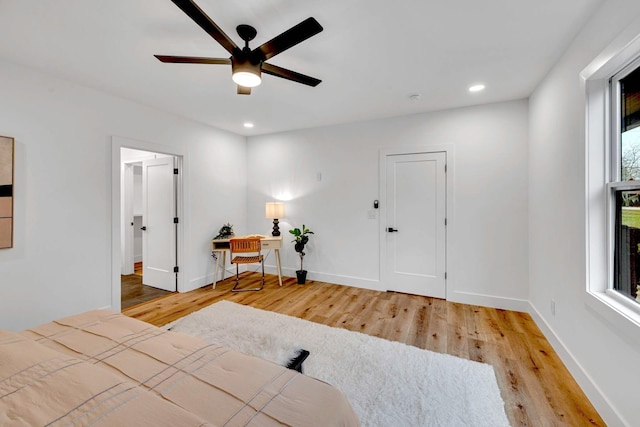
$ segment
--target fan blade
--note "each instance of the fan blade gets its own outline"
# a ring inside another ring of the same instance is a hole
[[[154,55],[157,59],[164,63],[183,63],[206,64],[224,64],[226,65],[231,64],[231,60],[228,58],[217,58],[195,57],[181,56],[159,55]]]
[[[290,80],[296,82],[315,87],[321,82],[321,80],[296,72],[273,65],[266,63],[262,63],[262,71],[263,73]]]
[[[242,95],[250,95],[251,93],[251,89],[250,87],[246,87],[239,85],[237,87],[237,94]]]
[[[233,53],[234,49],[238,49],[237,45],[223,32],[221,28],[216,25],[192,0],[172,0],[173,3],[177,5],[180,9],[203,29],[221,45],[230,53]]]
[[[296,45],[322,31],[323,27],[312,17],[310,17],[293,27],[270,40],[253,50],[252,53],[261,55],[263,61],[267,60],[280,53]]]

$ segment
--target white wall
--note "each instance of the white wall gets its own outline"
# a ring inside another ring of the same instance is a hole
[[[529,206],[530,299],[534,316],[581,386],[609,425],[638,425],[638,402],[640,378],[637,362],[640,358],[640,343],[627,340],[615,325],[606,322],[586,305],[585,174],[585,91],[578,74],[640,13],[640,1],[607,1],[579,34],[572,45],[530,99]],[[551,299],[556,300],[556,315],[552,315],[550,308]]]
[[[0,251],[0,328],[18,330],[63,316],[95,308],[111,306],[111,136],[116,135],[171,147],[180,147],[185,153],[189,186],[185,195],[189,208],[185,221],[186,263],[182,268],[188,287],[194,288],[209,283],[213,273],[209,243],[219,227],[226,222],[246,224],[246,142],[245,138],[202,125],[5,62],[0,62],[0,134],[14,137],[16,145],[15,168],[15,248]]]
[[[528,101],[522,100],[440,112],[248,138],[248,224],[251,232],[269,233],[271,221],[264,218],[264,203],[275,198],[290,197],[286,204],[286,218],[280,221],[285,240],[282,265],[289,276],[298,268],[298,260],[289,238],[288,229],[304,223],[314,231],[304,262],[310,278],[374,289],[388,289],[379,276],[379,233],[384,224],[367,217],[373,201],[380,198],[378,162],[380,149],[402,146],[450,146],[455,153],[455,167],[448,180],[454,187],[454,216],[449,214],[449,244],[453,245],[453,259],[448,260],[448,297],[453,300],[525,310],[528,293],[527,142],[528,134]]]

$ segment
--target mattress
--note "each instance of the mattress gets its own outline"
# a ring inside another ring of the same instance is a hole
[[[36,347],[38,356],[34,360],[22,361],[19,355],[12,356],[15,360],[10,367],[4,363],[5,351],[10,347],[0,346],[0,380],[10,378],[13,372],[43,363],[39,358],[46,360],[61,359],[74,361],[67,376],[59,377],[57,373],[48,381],[46,386],[34,383],[29,395],[21,394],[8,400],[0,394],[0,413],[10,407],[10,414],[16,414],[20,402],[32,404],[40,391],[46,394],[49,386],[56,390],[56,396],[62,400],[69,396],[72,400],[67,406],[75,408],[81,398],[76,398],[71,392],[78,383],[80,389],[87,387],[93,392],[107,389],[120,380],[119,387],[130,388],[144,404],[126,404],[113,415],[124,416],[133,411],[139,417],[158,417],[165,421],[184,416],[184,422],[163,424],[151,418],[143,424],[127,422],[127,425],[213,425],[242,426],[246,425],[267,426],[283,425],[298,426],[358,426],[359,422],[349,403],[340,391],[327,384],[276,364],[241,353],[219,345],[207,344],[198,338],[162,329],[109,310],[97,310],[57,320],[16,334],[6,333],[7,340],[19,342],[20,352],[27,348],[29,355]],[[100,380],[98,385],[93,384],[94,376]],[[86,400],[90,392],[80,393]],[[173,413],[165,416],[163,410]],[[173,408],[161,409],[168,405]]]

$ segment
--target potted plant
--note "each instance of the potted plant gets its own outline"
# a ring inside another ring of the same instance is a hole
[[[229,223],[227,223],[222,226],[219,231],[217,236],[214,237],[214,239],[227,239],[233,237],[235,234],[233,230],[233,226]]]
[[[296,228],[288,231],[294,236],[294,240],[291,241],[295,243],[294,247],[300,258],[301,265],[300,270],[296,270],[297,280],[298,284],[306,284],[306,279],[307,271],[303,269],[303,261],[305,254],[304,249],[309,240],[309,235],[314,233],[303,224],[302,229]]]

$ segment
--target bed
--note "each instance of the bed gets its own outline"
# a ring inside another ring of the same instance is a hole
[[[242,426],[246,425],[265,426],[287,425],[294,426],[358,426],[359,422],[349,403],[340,391],[329,385],[273,363],[249,356],[219,345],[208,344],[195,337],[165,330],[109,310],[97,310],[61,319],[18,333],[0,331],[0,425],[85,425],[108,426],[118,425],[187,426]]]

